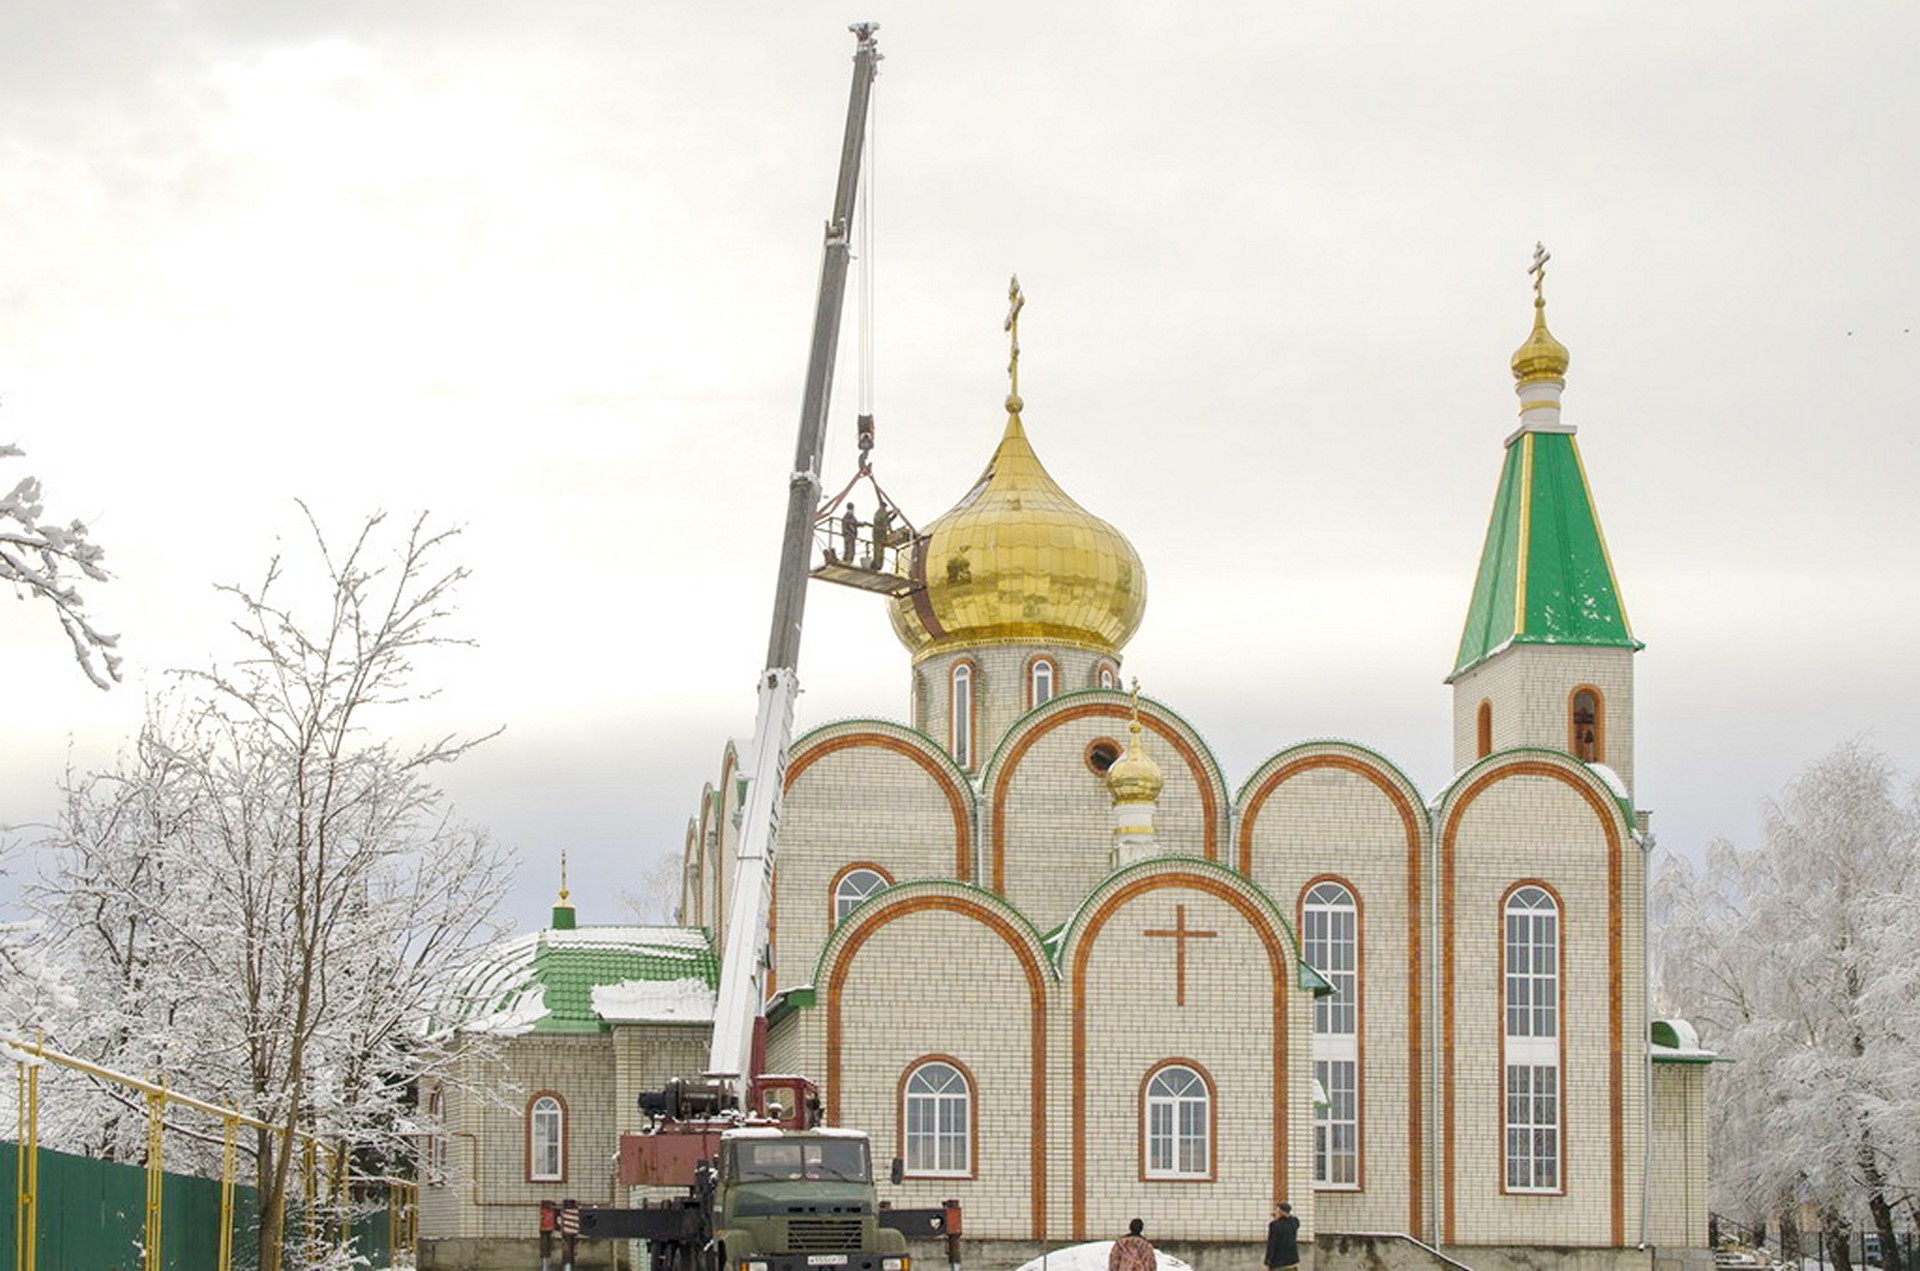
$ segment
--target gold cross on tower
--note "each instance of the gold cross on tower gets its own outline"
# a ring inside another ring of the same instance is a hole
[[[1535,301],[1537,306],[1543,304],[1543,286],[1547,263],[1551,258],[1551,254],[1546,250],[1541,242],[1537,241],[1532,264],[1527,271],[1534,276]]]
[[[1008,297],[1010,307],[1003,327],[1010,335],[1010,361],[1009,365],[1010,383],[1009,409],[1019,411],[1018,362],[1020,353],[1018,341],[1018,320],[1025,301],[1017,276],[1013,274],[1010,278]]]
[[[1176,1006],[1185,1006],[1186,939],[1194,938],[1214,938],[1220,933],[1212,931],[1190,930],[1185,927],[1185,905],[1176,905],[1176,921],[1172,930],[1148,930],[1142,933],[1148,937],[1174,938],[1175,942],[1176,986]]]

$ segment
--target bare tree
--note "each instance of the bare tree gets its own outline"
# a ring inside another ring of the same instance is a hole
[[[418,657],[459,641],[440,632],[463,570],[436,563],[451,534],[416,520],[390,555],[378,515],[340,552],[314,527],[325,592],[311,617],[299,610],[278,557],[256,587],[230,587],[247,655],[228,668],[189,673],[177,698],[155,708],[136,754],[116,771],[74,783],[59,841],[62,873],[42,899],[74,962],[111,980],[93,999],[115,1007],[75,1022],[96,1054],[179,1073],[277,1127],[254,1135],[262,1271],[281,1268],[298,1134],[309,1131],[346,1138],[375,1164],[392,1158],[410,1085],[445,1059],[416,1025],[444,989],[446,977],[497,932],[490,918],[507,879],[505,859],[482,834],[452,822],[430,774],[481,741],[448,736],[407,748],[371,729],[381,711],[430,696],[415,685]]]
[[[119,639],[94,627],[72,574],[105,583],[109,576],[101,564],[103,549],[87,539],[88,529],[79,519],[63,525],[46,519],[41,483],[37,477],[27,475],[0,499],[0,580],[11,584],[19,597],[43,600],[52,605],[71,643],[77,661],[91,682],[103,690],[120,678],[120,658],[114,651]],[[0,459],[18,457],[23,453],[17,446],[0,443]]]

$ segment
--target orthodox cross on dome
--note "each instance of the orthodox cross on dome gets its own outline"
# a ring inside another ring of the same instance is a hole
[[[1010,408],[1019,409],[1011,404],[1019,401],[1018,382],[1018,362],[1020,353],[1018,341],[1018,320],[1025,301],[1017,276],[1013,274],[1010,278],[1008,294],[1009,308],[1003,329],[1010,335],[1010,360],[1009,364],[1010,386]]]
[[[1535,306],[1544,306],[1543,286],[1547,263],[1551,258],[1551,253],[1546,250],[1541,242],[1536,241],[1533,262],[1527,272],[1534,276]]]
[[[561,879],[559,893],[560,904],[566,905],[569,900],[569,889],[567,883],[567,863],[566,850],[561,849],[560,870]]]
[[[1130,696],[1131,704],[1132,722],[1137,727],[1139,723],[1139,708],[1140,682],[1137,676],[1131,680],[1131,692]]]
[[[1186,943],[1188,939],[1217,937],[1220,933],[1213,931],[1191,930],[1186,927],[1186,909],[1184,905],[1176,905],[1176,920],[1172,930],[1148,930],[1142,933],[1148,937],[1171,938],[1175,940],[1176,1006],[1185,1006]]]

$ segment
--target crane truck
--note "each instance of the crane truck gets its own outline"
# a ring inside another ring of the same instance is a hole
[[[957,1202],[926,1210],[887,1209],[877,1199],[870,1145],[865,1133],[821,1126],[819,1093],[806,1077],[757,1072],[764,1031],[762,971],[767,961],[769,896],[787,753],[792,740],[799,646],[809,566],[821,501],[820,469],[851,247],[851,228],[873,81],[877,72],[876,23],[852,25],[857,42],[852,84],[831,218],[828,222],[765,670],[761,675],[741,838],[731,878],[724,949],[707,1072],[640,1097],[649,1129],[621,1137],[620,1178],[623,1185],[676,1189],[676,1194],[636,1209],[548,1208],[542,1223],[571,1236],[645,1239],[655,1271],[912,1271],[906,1236],[946,1236],[950,1261],[956,1258],[960,1216]]]

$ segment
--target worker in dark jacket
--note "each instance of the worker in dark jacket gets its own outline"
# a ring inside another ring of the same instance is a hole
[[[1292,1271],[1297,1268],[1300,1260],[1297,1240],[1299,1221],[1293,1214],[1291,1205],[1282,1201],[1274,1206],[1272,1220],[1269,1224],[1264,1264],[1268,1271]]]

